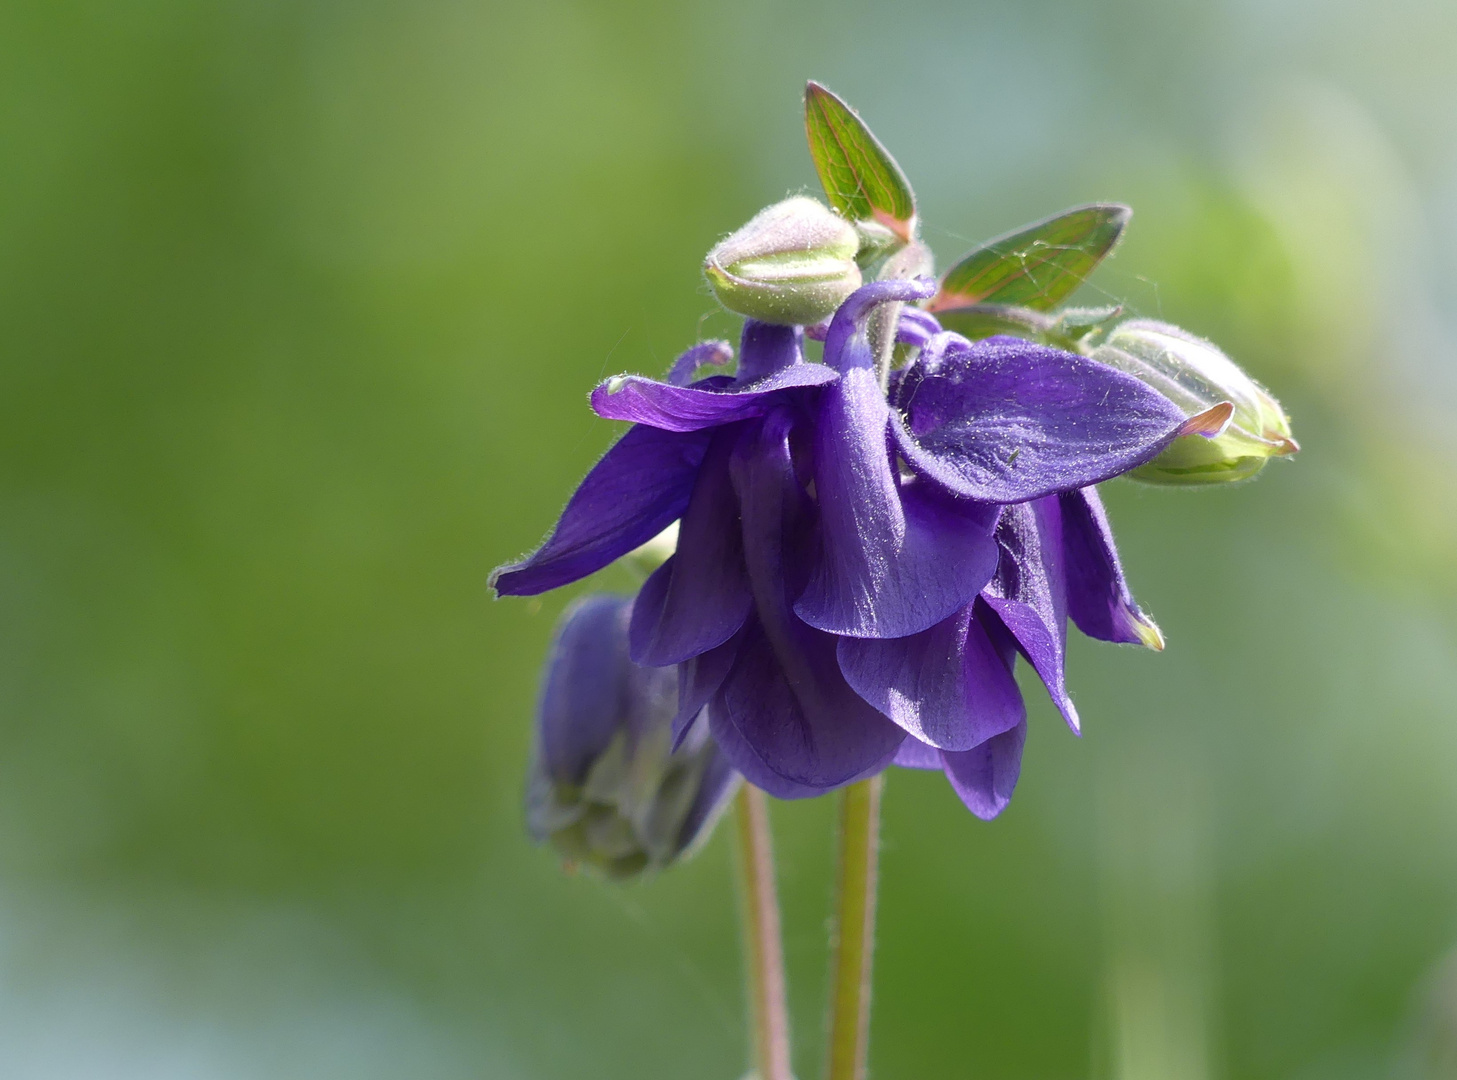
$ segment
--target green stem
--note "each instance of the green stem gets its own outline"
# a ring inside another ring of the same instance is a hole
[[[837,903],[831,947],[830,1007],[826,1080],[865,1080],[867,1063],[879,837],[879,815],[883,775],[851,785],[843,791],[840,813],[839,862],[836,885]]]
[[[751,1034],[757,1080],[792,1080],[785,976],[771,834],[766,795],[745,782],[737,795],[735,810],[739,847],[738,863]]]

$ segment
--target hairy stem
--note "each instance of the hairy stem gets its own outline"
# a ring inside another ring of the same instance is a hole
[[[735,813],[739,847],[738,868],[751,1033],[757,1080],[792,1080],[789,1031],[780,918],[766,795],[745,782],[736,797]]]
[[[826,1072],[827,1080],[864,1080],[867,1064],[879,838],[879,817],[883,775],[850,785],[842,794],[839,834],[839,861],[836,885],[836,908],[831,950],[829,1029]]]

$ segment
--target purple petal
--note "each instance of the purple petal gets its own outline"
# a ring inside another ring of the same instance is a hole
[[[800,622],[790,610],[788,597],[801,572],[798,567],[813,522],[812,507],[797,480],[789,446],[790,418],[781,412],[766,419],[760,431],[746,431],[735,450],[731,471],[741,508],[745,556],[757,614],[745,625],[737,659],[709,709],[711,729],[734,765],[757,785],[777,794],[782,790],[822,791],[876,772],[890,761],[905,733],[854,693],[841,674],[835,655],[835,639]],[[776,791],[770,776],[791,786]]]
[[[821,545],[807,586],[794,608],[803,620],[827,632],[859,637],[899,637],[924,631],[968,604],[994,572],[998,555],[989,534],[997,516],[994,506],[950,498],[926,484],[902,484],[888,452],[886,433],[890,410],[871,369],[853,366],[821,396],[815,440],[815,482],[821,514]]]
[[[836,372],[822,363],[797,363],[746,383],[735,383],[722,390],[695,386],[676,386],[633,375],[618,376],[608,380],[591,393],[592,408],[603,418],[639,423],[668,431],[687,432],[763,415],[781,399],[781,391],[822,385],[836,380]]]
[[[941,755],[946,775],[954,790],[971,812],[983,820],[990,820],[998,816],[1010,801],[1019,776],[1027,729],[1025,719],[1014,727],[971,750],[962,752],[943,751]]]
[[[859,694],[918,740],[945,750],[965,751],[1011,728],[1025,718],[1025,708],[1015,680],[979,621],[973,618],[972,604],[920,634],[886,640],[839,639],[838,660],[848,682]]]
[[[1083,633],[1091,637],[1112,642],[1142,644],[1157,649],[1163,648],[1163,639],[1156,625],[1141,610],[1132,596],[1125,579],[1105,510],[1096,489],[1089,487],[1059,495],[1066,569],[1068,614]]]
[[[587,475],[568,502],[552,534],[531,556],[519,562],[498,567],[488,582],[501,595],[535,595],[583,578],[646,542],[683,514],[688,504],[698,469],[711,441],[711,431],[678,434],[639,425],[626,432]]]
[[[682,743],[697,718],[722,685],[737,657],[740,640],[736,635],[722,645],[684,661],[677,667],[679,688],[678,709],[672,722],[672,746],[675,751]]]
[[[691,382],[694,374],[699,367],[708,365],[721,366],[733,359],[733,349],[727,341],[710,340],[691,347],[676,359],[664,381],[675,386],[684,386]]]
[[[943,770],[943,763],[941,752],[937,748],[908,736],[897,751],[893,764],[899,767],[926,770]]]
[[[912,468],[965,497],[1006,503],[1027,501],[1050,493],[1083,487],[1116,476],[1152,459],[1181,432],[1186,417],[1173,403],[1135,378],[1085,357],[1011,338],[993,337],[972,344],[956,338],[936,358],[924,358],[905,373],[897,393],[906,423],[893,425],[899,446]]]
[[[738,430],[719,429],[699,470],[693,494],[681,522],[676,553],[647,579],[634,606],[630,636],[632,660],[639,664],[667,667],[726,642],[742,625],[752,605],[743,558],[738,506],[728,471],[729,458]]]
[[[622,724],[628,705],[628,677],[631,667],[627,655],[626,629],[630,599],[622,596],[595,594],[580,598],[567,609],[560,622],[547,659],[539,707],[538,737],[542,760],[549,774],[559,782],[580,783]]]
[[[1066,631],[1066,589],[1060,513],[1057,498],[1045,498],[1032,503],[1012,506],[1005,509],[997,531],[997,540],[1003,551],[996,576],[982,594],[987,605],[998,615],[1040,677],[1071,729],[1080,731],[1079,716],[1065,689],[1064,674]]]
[[[746,627],[744,643],[732,671],[708,709],[711,731],[734,765],[757,786],[785,798],[773,777],[807,793],[819,793],[878,772],[889,764],[906,734],[856,695],[838,674],[834,638],[803,626],[799,633],[770,635],[756,620]]]

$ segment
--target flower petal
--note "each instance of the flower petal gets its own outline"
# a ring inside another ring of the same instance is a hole
[[[997,516],[994,506],[951,498],[927,484],[902,484],[892,465],[886,434],[890,411],[874,375],[869,368],[852,367],[822,394],[815,437],[815,483],[820,509],[820,547],[809,581],[794,608],[804,621],[827,632],[858,637],[899,637],[924,631],[969,603],[995,570],[997,555],[990,533]]]
[[[768,417],[759,431],[746,430],[735,449],[731,472],[741,508],[745,557],[757,614],[745,625],[736,663],[708,708],[712,730],[734,765],[756,784],[775,793],[766,776],[789,782],[793,789],[823,791],[877,771],[889,762],[905,733],[853,692],[842,676],[835,655],[835,639],[804,624],[791,612],[788,598],[802,573],[799,565],[814,523],[812,506],[798,482],[789,446],[791,418],[783,411]]]
[[[897,395],[906,423],[893,425],[900,449],[913,469],[965,497],[1005,503],[1020,502],[1106,480],[1151,460],[1179,434],[1186,417],[1173,403],[1132,376],[1085,357],[1007,337],[991,337],[973,344],[952,335],[942,337],[940,355],[926,355],[905,373]]]
[[[1066,634],[1066,587],[1060,511],[1057,498],[1045,498],[1032,503],[1015,505],[1005,509],[997,531],[997,540],[1003,551],[996,576],[981,594],[990,608],[995,612],[1037,672],[1071,729],[1080,731],[1079,716],[1065,688],[1064,673]]]
[[[534,595],[565,585],[596,572],[650,539],[683,514],[689,502],[698,469],[708,449],[712,432],[678,434],[640,425],[627,431],[591,470],[566,505],[553,532],[533,554],[519,562],[496,568],[488,583],[501,595]]]
[[[920,741],[942,749],[963,752],[1007,730],[1025,718],[1025,707],[1010,669],[994,647],[980,621],[973,618],[973,604],[920,634],[885,640],[840,638],[837,649],[840,666],[848,682],[862,697]]]
[[[673,665],[726,642],[743,624],[753,604],[743,560],[738,504],[728,472],[729,457],[738,432],[737,428],[719,429],[700,468],[692,496],[682,518],[676,553],[647,579],[634,605],[630,635],[631,656],[635,663],[656,666]]]
[[[1025,719],[1011,729],[968,751],[962,752],[941,751],[945,773],[954,790],[971,812],[983,820],[990,820],[998,816],[1010,801],[1019,776],[1027,728]]]
[[[721,645],[678,664],[678,710],[672,722],[672,747],[675,751],[687,736],[694,722],[722,685],[738,655],[740,635],[736,635]]]
[[[897,751],[893,764],[899,767],[926,770],[943,770],[943,761],[939,749],[912,737],[907,737]]]
[[[591,405],[598,415],[608,419],[632,421],[668,431],[688,432],[762,415],[776,404],[784,390],[824,385],[837,379],[836,372],[825,365],[816,363],[796,363],[746,383],[735,383],[723,389],[706,388],[701,384],[694,386],[677,386],[634,375],[617,376],[604,382],[591,393]]]
[[[1163,638],[1156,624],[1142,612],[1132,596],[1125,579],[1105,510],[1096,488],[1089,487],[1061,494],[1058,498],[1061,512],[1066,569],[1068,614],[1081,631],[1088,636],[1111,642],[1141,644],[1157,650],[1163,648]]]
[[[840,676],[835,657],[835,638],[799,624],[797,630],[772,634],[755,619],[745,628],[745,640],[732,671],[708,708],[711,731],[734,765],[754,783],[783,798],[772,777],[810,794],[822,792],[876,773],[889,764],[906,734],[855,694]]]

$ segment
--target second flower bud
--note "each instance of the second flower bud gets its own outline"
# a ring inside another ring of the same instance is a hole
[[[707,253],[703,271],[720,302],[731,311],[762,322],[784,325],[811,325],[829,317],[863,281],[855,258],[861,242],[854,226],[811,197],[793,197],[765,209]]]

